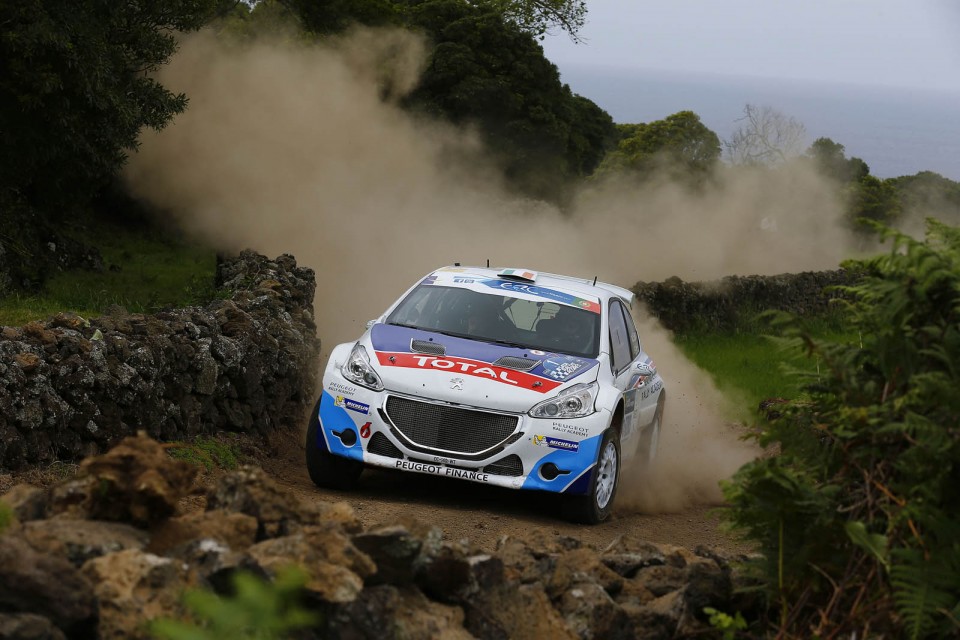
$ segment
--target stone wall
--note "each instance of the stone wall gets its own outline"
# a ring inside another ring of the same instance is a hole
[[[781,310],[800,316],[820,315],[830,310],[832,299],[842,297],[842,293],[825,289],[832,286],[856,284],[862,276],[858,271],[838,270],[769,276],[730,276],[713,282],[685,282],[676,277],[660,282],[638,282],[632,289],[667,329],[679,332],[697,328],[715,331],[731,331],[752,324],[757,314],[767,310]]]
[[[319,345],[312,313],[315,279],[313,270],[297,267],[294,257],[285,254],[273,260],[248,251],[219,265],[218,274],[225,297],[206,306],[165,311],[151,315],[129,314],[121,310],[89,321],[73,314],[60,314],[44,322],[32,322],[22,327],[0,327],[0,469],[14,469],[58,460],[73,461],[102,450],[139,429],[160,440],[177,440],[222,430],[257,433],[298,426],[312,403],[318,364]]]
[[[144,437],[131,437],[106,454],[83,461],[78,476],[46,489],[18,484],[0,498],[16,519],[0,536],[0,638],[151,638],[144,623],[159,617],[184,619],[183,589],[200,587],[227,594],[234,574],[243,571],[271,579],[291,563],[302,568],[308,577],[301,603],[319,615],[315,625],[291,636],[305,640],[408,639],[612,639],[657,640],[719,638],[719,632],[710,626],[705,607],[740,613],[752,621],[759,615],[758,585],[737,567],[744,557],[727,557],[705,548],[687,549],[622,537],[598,550],[540,527],[502,538],[494,551],[477,548],[466,540],[445,541],[439,529],[409,518],[365,529],[348,504],[302,500],[273,482],[260,468],[246,467],[223,475],[206,492],[203,510],[180,511],[184,496],[195,494],[196,468],[169,457],[160,443]]]

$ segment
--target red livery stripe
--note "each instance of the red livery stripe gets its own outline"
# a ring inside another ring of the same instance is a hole
[[[539,393],[546,393],[560,386],[562,382],[524,372],[497,366],[486,362],[451,356],[440,357],[407,353],[376,351],[379,363],[383,366],[388,366],[430,370],[446,371],[452,374],[467,375],[493,380],[500,383],[532,390]]]

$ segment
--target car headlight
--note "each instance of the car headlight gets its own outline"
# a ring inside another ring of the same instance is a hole
[[[361,344],[357,343],[352,350],[349,357],[341,368],[341,372],[344,377],[353,382],[364,387],[377,391],[383,390],[384,386],[379,376],[371,365],[366,350]]]
[[[529,415],[536,418],[567,418],[584,417],[595,412],[594,403],[600,387],[597,382],[574,385],[553,398],[544,401],[536,405],[529,411]]]

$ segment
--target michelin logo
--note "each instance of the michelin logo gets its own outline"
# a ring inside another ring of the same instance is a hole
[[[344,396],[336,396],[335,402],[335,406],[342,407],[352,411],[364,414],[369,414],[369,405],[355,401],[349,398],[345,398]]]
[[[556,438],[550,436],[534,435],[533,440],[534,444],[540,446],[546,446],[553,448],[576,452],[579,450],[579,443],[567,440]]]

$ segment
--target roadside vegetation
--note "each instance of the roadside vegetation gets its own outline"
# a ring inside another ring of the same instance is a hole
[[[0,325],[22,325],[30,321],[41,320],[60,312],[71,312],[88,319],[100,315],[111,306],[117,305],[132,313],[147,313],[209,302],[218,295],[214,285],[215,253],[212,249],[184,239],[173,233],[152,227],[145,223],[132,228],[91,217],[78,233],[89,247],[98,250],[104,263],[100,269],[77,269],[56,272],[40,289],[32,291],[15,291],[5,297],[0,308]]]
[[[815,340],[843,343],[858,342],[859,336],[852,327],[846,328],[840,314],[833,314],[828,318],[809,318],[802,321],[790,320],[786,322],[759,324],[752,329],[733,332],[713,332],[704,329],[676,334],[674,341],[692,362],[710,374],[720,390],[736,398],[743,398],[751,409],[756,409],[762,401],[778,399],[794,399],[801,391],[801,385],[810,378],[818,378],[825,373],[826,365],[818,354],[811,354],[795,342],[782,340],[786,335],[801,330]]]
[[[166,452],[173,458],[187,462],[209,472],[220,470],[225,471],[235,470],[241,465],[250,460],[250,456],[244,453],[240,434],[221,433],[213,436],[199,436],[189,441],[172,443]]]
[[[228,638],[236,640],[267,640],[294,637],[295,630],[312,627],[320,621],[320,615],[301,604],[303,589],[310,576],[300,567],[289,566],[279,570],[272,582],[250,572],[240,571],[232,575],[232,594],[225,597],[206,589],[191,589],[184,594],[183,601],[192,614],[192,620],[179,620],[162,618],[151,621],[149,630],[153,637],[162,640],[219,640]]]
[[[821,375],[808,378],[801,395],[780,410],[781,416],[761,425],[758,440],[762,446],[778,445],[779,456],[756,460],[742,467],[725,487],[729,521],[759,545],[763,555],[754,562],[766,586],[768,619],[755,622],[753,633],[779,637],[955,637],[960,630],[960,501],[956,489],[960,474],[960,334],[960,229],[930,220],[926,242],[884,229],[894,245],[888,254],[860,262],[867,275],[862,283],[851,288],[851,324],[862,340],[839,342],[818,339],[801,329],[794,332],[792,342],[822,361]]]
[[[14,517],[12,509],[5,503],[0,502],[0,534],[13,523]]]

